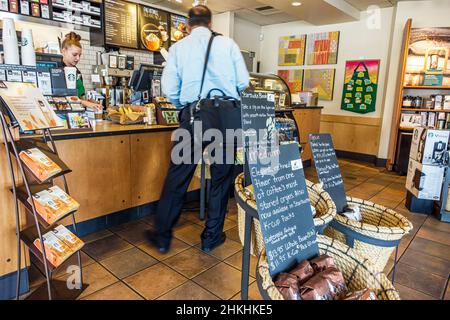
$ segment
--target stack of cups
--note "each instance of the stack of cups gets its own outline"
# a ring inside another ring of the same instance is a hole
[[[33,43],[33,39],[32,30],[30,29],[24,28],[22,31],[22,42],[21,51],[22,63],[23,65],[32,66],[36,66],[36,57]]]
[[[10,18],[3,18],[3,37],[4,59],[4,64],[12,64],[16,65],[20,64],[17,35],[15,28],[14,20]]]

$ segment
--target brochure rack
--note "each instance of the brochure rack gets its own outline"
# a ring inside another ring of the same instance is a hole
[[[21,247],[22,242],[27,246],[31,254],[36,257],[40,264],[44,269],[48,294],[48,300],[55,298],[52,294],[52,277],[56,271],[63,263],[56,267],[51,264],[46,257],[46,250],[44,244],[43,235],[58,226],[58,222],[66,218],[71,216],[73,230],[76,236],[77,231],[76,226],[75,211],[70,212],[59,218],[52,224],[47,223],[37,211],[34,201],[31,200],[33,195],[48,188],[52,187],[55,178],[61,177],[63,182],[65,192],[70,195],[67,181],[65,175],[71,172],[65,163],[59,158],[55,143],[49,128],[42,130],[41,136],[37,138],[22,140],[15,138],[14,132],[18,129],[18,124],[11,122],[6,106],[0,102],[0,117],[3,137],[3,141],[6,151],[6,156],[11,177],[12,185],[11,191],[13,195],[16,219],[17,251],[18,256],[17,267],[17,276],[16,299],[19,299],[20,285],[20,271],[22,258]],[[20,152],[31,148],[37,148],[52,160],[61,168],[61,172],[42,182],[38,180],[22,161],[19,156]],[[21,228],[21,219],[19,203],[24,206],[27,217],[31,218],[32,224],[25,228]],[[79,271],[80,289],[84,288],[82,275],[81,252],[78,250],[71,254],[69,258],[76,254],[77,258]],[[41,246],[40,250],[33,244],[36,239],[40,240]]]

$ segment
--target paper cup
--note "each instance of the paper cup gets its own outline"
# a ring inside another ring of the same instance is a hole
[[[4,56],[4,60],[5,64],[12,64],[16,65],[20,64],[18,44],[17,36],[15,28],[14,20],[10,18],[3,18],[3,38]]]
[[[77,73],[77,69],[74,67],[64,67],[65,76],[66,80],[67,89],[76,89]]]
[[[22,42],[21,51],[22,63],[23,65],[32,66],[36,66],[36,57],[33,43],[33,39],[32,30],[30,29],[23,29],[22,32]]]

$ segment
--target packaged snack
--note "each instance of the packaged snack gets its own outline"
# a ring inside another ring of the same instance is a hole
[[[48,224],[52,224],[67,213],[68,213],[68,209],[64,202],[60,199],[54,196],[48,190],[44,190],[33,195],[33,199],[36,209],[38,213]]]
[[[300,284],[300,285],[304,283],[311,278],[314,274],[314,270],[308,260],[304,260],[295,267],[290,271],[288,273],[297,277],[298,284]]]
[[[58,173],[61,172],[61,168],[47,156],[41,151],[37,148],[34,148],[26,150],[20,152],[19,156],[23,162],[33,173],[38,179],[42,182],[47,180]]]
[[[300,300],[298,281],[297,277],[291,274],[286,273],[282,273],[277,276],[275,283],[275,286],[280,292],[285,300]]]
[[[76,201],[66,193],[60,188],[57,186],[53,186],[48,190],[50,194],[58,200],[62,201],[67,208],[66,213],[78,210],[79,206],[80,206],[78,202]]]
[[[320,256],[315,258],[311,260],[310,261],[311,265],[315,272],[321,272],[328,268],[332,267],[335,268],[334,260],[330,257],[327,255],[322,255]]]
[[[84,242],[62,225],[60,225],[53,230],[54,234],[61,240],[74,252],[78,251],[79,250],[84,246]]]
[[[343,295],[338,299],[340,300],[378,300],[375,293],[372,290],[368,289],[364,289],[362,290],[351,292],[349,292]]]
[[[363,219],[362,218],[359,206],[349,204],[345,209],[344,207],[344,212],[340,213],[342,215],[348,218],[349,219],[354,220],[359,222]]]
[[[314,276],[299,288],[300,296],[301,300],[332,300],[346,292],[347,288],[342,274],[339,270],[333,267],[330,267]]]
[[[52,264],[55,268],[62,264],[66,259],[68,259],[73,252],[67,244],[60,239],[51,231],[42,236],[43,237],[46,255],[47,260]],[[42,252],[40,239],[39,238],[34,241],[34,244],[38,250]]]

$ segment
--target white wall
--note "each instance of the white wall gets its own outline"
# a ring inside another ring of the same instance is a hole
[[[212,20],[212,29],[217,32],[223,34],[224,36],[231,37],[232,39],[234,32],[234,13],[229,11],[230,12],[226,12],[219,14],[213,15]]]
[[[326,114],[371,117],[381,117],[383,107],[384,83],[386,76],[387,65],[392,18],[394,9],[392,8],[383,8],[380,12],[380,25],[374,29],[367,15],[363,13],[360,21],[347,23],[321,26],[314,26],[304,22],[294,22],[261,27],[264,39],[261,43],[261,72],[268,73],[276,73],[280,69],[293,69],[297,68],[306,69],[317,69],[336,68],[335,79],[334,92],[332,101],[319,101],[319,104],[325,107],[322,113]],[[306,65],[299,67],[278,67],[278,41],[281,36],[287,36],[305,34],[309,34],[328,31],[340,31],[340,36],[338,58],[337,64],[333,65],[318,65],[312,66]],[[343,87],[345,68],[345,62],[348,60],[357,60],[359,59],[380,59],[379,87],[377,96],[376,111],[365,115],[360,115],[356,113],[340,110]]]
[[[399,61],[401,54],[401,49],[403,41],[403,30],[408,19],[412,17],[412,27],[450,27],[450,0],[435,0],[433,1],[414,1],[398,2],[394,26],[393,39],[391,53],[391,60],[387,82],[387,86],[382,128],[380,140],[380,146],[378,156],[380,158],[387,158],[388,153],[392,116],[394,108],[399,77]]]
[[[254,67],[255,72],[256,70],[256,64],[260,57],[260,35],[262,30],[261,26],[245,20],[240,19],[235,16],[234,23],[234,39],[239,46],[241,50],[245,50],[255,52]]]

